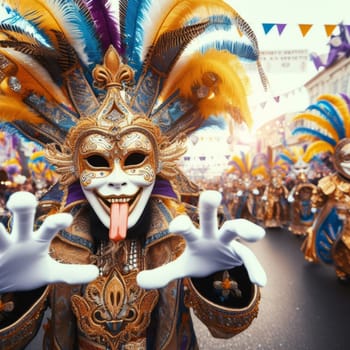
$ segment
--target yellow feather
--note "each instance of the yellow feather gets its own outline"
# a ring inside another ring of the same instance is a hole
[[[0,120],[6,122],[10,122],[20,120],[26,121],[32,123],[40,123],[44,121],[40,116],[28,108],[29,107],[19,100],[13,97],[9,96],[0,95]]]
[[[260,175],[264,177],[265,178],[269,177],[268,176],[268,173],[266,167],[267,166],[261,165],[256,167],[252,170],[251,174],[254,176]]]
[[[342,118],[344,122],[345,131],[346,133],[346,137],[350,137],[350,112],[348,106],[346,102],[341,96],[332,94],[323,94],[318,97],[318,100],[326,100],[332,104],[338,111]]]
[[[55,101],[60,104],[64,104],[69,107],[71,106],[70,102],[59,87],[54,82],[45,69],[29,56],[11,49],[0,49],[0,53],[8,59],[16,68],[16,72],[11,71],[7,74],[10,76],[15,75],[21,84],[21,90],[17,93],[23,97],[25,97],[29,92],[33,91],[40,96],[44,96],[48,101]],[[2,83],[2,92],[13,95],[9,86],[4,92],[4,83]]]
[[[293,146],[292,149],[294,155],[296,159],[302,158],[304,154],[304,150],[303,147],[299,146]]]
[[[242,175],[245,172],[244,169],[245,168],[243,162],[243,161],[240,156],[236,155],[232,156],[232,162],[233,160],[236,164],[230,168],[232,169],[232,172],[234,172],[234,170],[238,170]]]
[[[327,132],[335,141],[339,141],[339,136],[337,132],[333,127],[327,120],[320,116],[315,114],[307,113],[301,113],[294,117],[293,120],[296,121],[302,120],[311,122],[317,125],[317,128]]]
[[[292,149],[284,148],[281,153],[288,157],[288,158],[292,160],[293,164],[296,160],[296,156],[293,150],[292,152]]]
[[[308,145],[307,149],[305,151],[303,159],[306,162],[310,162],[315,155],[324,153],[329,152],[333,154],[334,152],[335,147],[331,145],[327,142],[320,140],[312,143]]]
[[[195,53],[189,58],[188,62],[176,71],[176,75],[171,82],[171,86],[166,85],[161,94],[160,98],[164,100],[177,90],[179,89],[181,96],[189,99],[198,106],[201,114],[204,118],[214,115],[229,115],[235,120],[239,122],[244,120],[250,128],[252,121],[247,99],[247,92],[249,88],[249,82],[243,66],[237,57],[226,51],[208,50],[205,54]],[[206,98],[199,99],[195,89],[201,86],[208,89]]]
[[[234,172],[234,170],[239,170],[239,171],[242,175],[245,174],[250,174],[252,170],[252,158],[250,154],[248,153],[243,153],[245,154],[233,155],[231,159],[236,163],[233,167],[232,165],[232,170],[230,170],[230,172]]]

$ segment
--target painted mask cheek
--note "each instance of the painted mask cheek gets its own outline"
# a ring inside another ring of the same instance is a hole
[[[152,165],[150,164],[144,164],[143,166],[138,168],[128,169],[125,171],[130,177],[130,179],[133,183],[138,185],[142,187],[146,187],[152,184],[155,180],[155,171]]]
[[[82,186],[86,188],[86,189],[99,187],[102,179],[108,176],[109,172],[105,171],[99,171],[83,170],[80,174],[80,182]]]

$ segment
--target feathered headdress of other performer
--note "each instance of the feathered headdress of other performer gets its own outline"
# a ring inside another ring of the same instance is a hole
[[[292,166],[298,162],[298,161],[302,161],[306,163],[309,163],[315,155],[314,153],[306,151],[308,150],[301,146],[291,146],[293,147],[283,149],[280,153],[279,157],[291,166]]]
[[[44,179],[50,183],[54,182],[55,178],[56,180],[56,175],[53,166],[48,163],[43,150],[39,150],[32,153],[28,161],[28,167],[30,170],[33,178],[36,179],[40,179],[40,178]]]
[[[318,153],[319,154],[328,152],[334,156],[334,165],[338,171],[342,174],[344,173],[341,164],[345,155],[349,154],[348,150],[350,139],[350,100],[348,96],[344,94],[334,95],[336,94],[323,94],[317,98],[316,102],[307,107],[306,111],[295,116],[296,127],[292,131],[292,135],[297,135],[304,139],[309,139],[310,143],[308,146],[307,151],[314,156]],[[303,120],[303,126],[298,126],[299,120]]]
[[[227,171],[228,174],[233,173],[238,173],[240,177],[247,175],[254,177],[259,175],[267,179],[267,173],[265,164],[261,162],[261,155],[259,154],[252,155],[251,153],[247,152],[242,152],[242,151],[238,154],[234,154],[229,162],[230,167]]]
[[[298,146],[287,147],[282,150],[279,155],[280,159],[287,163],[293,172],[302,179],[306,180],[311,167],[311,161],[315,159],[318,155],[318,149],[313,147],[310,143],[310,147]]]
[[[275,153],[271,146],[268,146],[267,149],[266,153],[262,153],[260,156],[260,161],[262,165],[265,169],[266,178],[270,178],[276,174],[280,174],[281,176],[288,173],[289,167],[290,166],[285,160],[281,158],[280,153]]]
[[[66,188],[78,181],[74,151],[81,139],[96,129],[114,138],[128,128],[145,133],[152,139],[159,166],[157,176],[170,181],[178,172],[174,162],[185,152],[184,137],[208,123],[215,123],[222,117],[229,117],[239,122],[252,123],[247,102],[247,77],[241,61],[255,61],[264,86],[268,84],[259,60],[259,49],[255,35],[247,23],[232,7],[222,0],[166,0],[162,1],[142,0],[9,0],[1,2],[0,11],[0,117],[6,124],[7,129],[15,128],[26,137],[46,147],[46,157],[56,168],[62,186]]]

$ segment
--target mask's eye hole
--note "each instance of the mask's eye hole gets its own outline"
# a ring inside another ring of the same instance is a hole
[[[350,154],[346,153],[344,153],[343,155],[342,153],[343,161],[345,161],[349,162],[350,160]]]
[[[109,166],[109,164],[107,160],[103,157],[99,155],[91,155],[85,159],[88,164],[93,167],[98,168],[108,168]]]
[[[125,158],[124,166],[132,166],[139,165],[145,160],[146,156],[145,154],[141,153],[130,153],[132,154],[128,155],[126,159]]]

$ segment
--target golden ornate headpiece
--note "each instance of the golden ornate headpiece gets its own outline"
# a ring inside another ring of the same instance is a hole
[[[133,80],[133,72],[130,67],[122,63],[118,54],[114,47],[110,46],[105,55],[103,65],[97,65],[92,72],[94,79],[95,85],[102,89],[106,90],[105,96],[100,106],[94,115],[82,119],[78,121],[77,125],[71,128],[67,136],[63,145],[51,144],[47,145],[46,150],[46,157],[56,168],[57,173],[61,176],[60,185],[70,185],[78,179],[76,152],[80,145],[81,140],[87,136],[93,134],[100,134],[108,137],[112,143],[121,139],[121,135],[137,132],[144,134],[150,141],[155,154],[157,174],[168,179],[176,175],[176,165],[174,162],[180,158],[186,151],[184,139],[181,135],[170,143],[167,137],[162,134],[158,126],[150,121],[150,119],[140,114],[135,114],[129,107],[120,94],[124,91],[125,84],[130,84]]]
[[[137,8],[132,1],[108,1],[102,2],[70,0],[49,1],[31,0],[7,0],[0,3],[0,117],[3,121],[3,127],[15,130],[48,148],[48,159],[56,165],[65,185],[72,183],[76,177],[74,169],[74,150],[82,136],[96,130],[116,138],[121,133],[133,127],[151,138],[159,160],[159,175],[169,178],[175,174],[174,160],[184,153],[183,137],[206,125],[222,125],[223,118],[230,117],[235,121],[252,124],[247,101],[248,80],[240,60],[255,61],[264,86],[267,82],[259,60],[259,48],[254,32],[238,13],[223,0],[176,0],[163,2],[139,0]],[[105,6],[104,12],[99,6]]]

